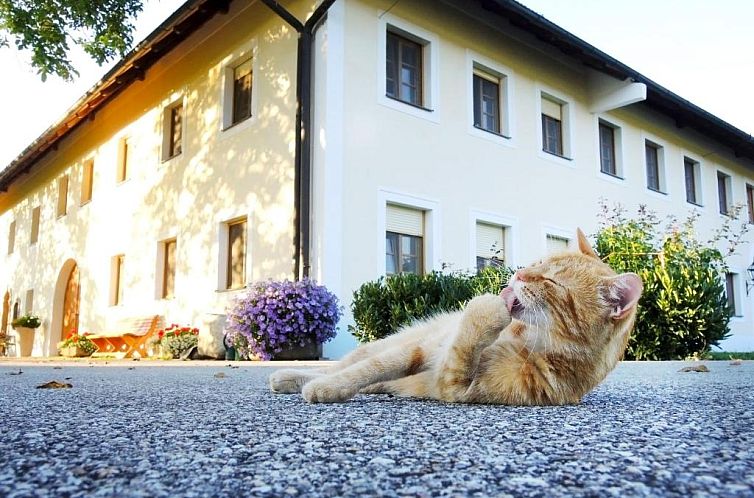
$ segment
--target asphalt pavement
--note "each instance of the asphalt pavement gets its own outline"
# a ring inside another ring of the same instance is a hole
[[[623,363],[579,405],[560,407],[516,407],[449,404],[366,394],[340,405],[308,405],[297,395],[274,395],[266,387],[266,378],[279,364],[187,362],[160,366],[146,361],[90,366],[86,362],[53,364],[0,362],[0,497],[62,497],[421,496],[754,496],[754,363],[705,362],[709,373],[679,372],[689,362]],[[38,385],[53,380],[73,386],[66,389],[36,389]]]

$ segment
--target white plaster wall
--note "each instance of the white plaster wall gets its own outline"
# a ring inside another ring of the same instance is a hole
[[[339,195],[341,228],[333,231],[319,224],[318,237],[323,240],[342,240],[340,261],[319,260],[326,275],[329,263],[338,266],[342,299],[348,305],[353,291],[365,281],[377,278],[384,270],[384,193],[417,198],[417,207],[435,206],[430,267],[439,270],[443,262],[458,270],[470,267],[474,229],[471,213],[482,212],[514,223],[509,263],[522,266],[544,255],[546,234],[573,234],[578,226],[592,234],[596,229],[599,198],[623,204],[632,212],[643,203],[663,216],[670,213],[683,218],[694,207],[685,200],[683,160],[684,154],[702,162],[703,202],[699,236],[705,240],[722,219],[717,210],[716,170],[731,173],[734,202],[745,202],[745,181],[753,182],[752,163],[737,160],[720,146],[677,126],[671,120],[636,106],[594,115],[589,110],[598,88],[587,68],[568,61],[562,54],[542,46],[532,39],[521,40],[458,15],[456,11],[435,2],[346,1],[344,8],[344,45],[333,54],[343,53],[344,89],[342,107],[343,133],[342,180],[320,184],[320,196]],[[418,33],[431,39],[438,66],[433,84],[432,113],[385,100],[380,82],[384,75],[380,31],[390,22],[415,27]],[[488,137],[470,127],[469,53],[509,70],[511,138]],[[541,90],[570,102],[571,161],[541,152],[539,101]],[[724,343],[727,349],[754,349],[754,303],[744,293],[743,275],[754,253],[750,238],[729,261],[732,269],[741,273],[739,294],[744,316],[732,319],[733,338]],[[622,127],[623,180],[616,180],[599,172],[598,117]],[[645,138],[664,145],[667,196],[646,189],[644,157]],[[344,341],[326,351],[335,358],[346,352],[351,343]],[[331,163],[322,158],[320,168],[330,168]],[[333,121],[329,113],[324,127]]]

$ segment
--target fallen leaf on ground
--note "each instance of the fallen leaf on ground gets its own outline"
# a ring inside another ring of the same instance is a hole
[[[213,377],[218,378],[223,378],[227,377],[225,373],[221,372],[219,372],[213,375],[215,376]]]
[[[44,384],[42,384],[36,387],[38,389],[59,389],[70,388],[74,387],[71,384],[67,383],[63,383],[56,381],[51,381]]]
[[[692,366],[686,367],[681,369],[680,372],[699,372],[706,373],[711,371],[704,365],[694,365],[696,366]]]

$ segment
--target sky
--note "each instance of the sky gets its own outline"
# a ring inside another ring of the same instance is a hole
[[[526,6],[678,95],[754,136],[754,99],[747,97],[754,78],[754,29],[750,26],[754,15],[754,0],[518,0]],[[102,77],[115,62],[99,67],[80,51],[72,58],[81,75],[72,84],[50,76],[44,84],[28,63],[28,55],[11,48],[0,48],[0,109],[4,117],[0,122],[0,170],[8,164],[48,127],[63,117],[68,109]],[[145,7],[136,22],[135,41],[140,42],[181,4],[183,0],[145,0]]]

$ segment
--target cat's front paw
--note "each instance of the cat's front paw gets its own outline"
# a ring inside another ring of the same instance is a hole
[[[299,393],[308,379],[299,372],[294,370],[277,370],[270,375],[269,380],[270,389],[276,393],[288,394]]]
[[[465,319],[470,320],[475,328],[483,330],[494,330],[499,331],[508,326],[512,320],[504,301],[499,295],[487,294],[482,294],[469,301],[464,310]]]
[[[334,403],[346,401],[354,396],[358,391],[350,386],[345,385],[326,379],[315,379],[304,386],[301,392],[304,400],[310,403]]]

